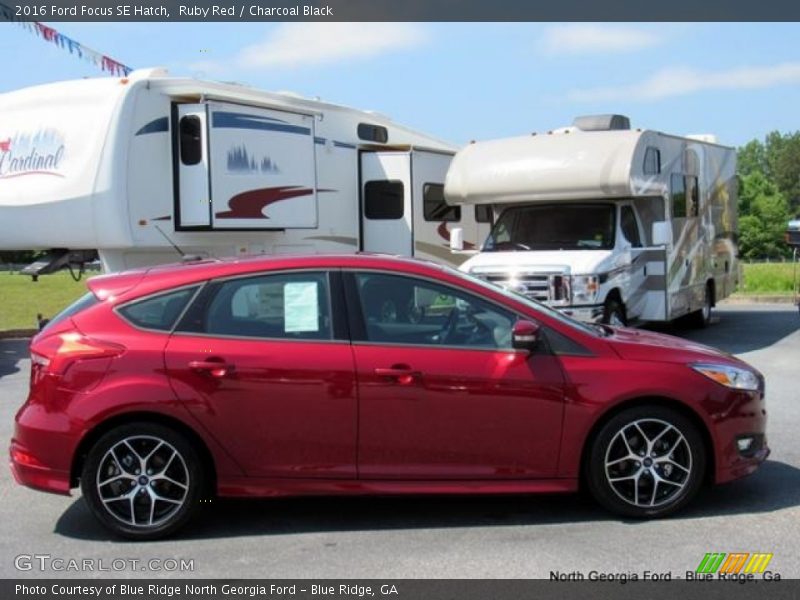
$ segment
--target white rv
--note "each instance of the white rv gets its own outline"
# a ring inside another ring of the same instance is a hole
[[[446,179],[445,193],[449,203],[492,207],[497,220],[479,253],[461,265],[463,270],[546,303],[580,320],[622,324],[635,321],[667,321],[693,313],[699,326],[708,323],[712,305],[732,292],[737,284],[736,244],[737,210],[734,149],[718,145],[711,136],[679,137],[642,129],[631,130],[628,119],[618,114],[577,118],[573,126],[547,133],[471,144],[456,154]],[[452,237],[454,251],[462,249],[460,235],[456,230]]]
[[[236,85],[169,77],[163,69],[135,71],[128,77],[77,80],[34,87],[0,95],[0,249],[58,249],[42,273],[68,262],[83,260],[81,250],[97,250],[107,272],[177,260],[174,243],[186,254],[225,256],[259,253],[302,253],[368,251],[420,256],[448,262],[463,260],[449,251],[449,226],[463,227],[473,242],[487,235],[490,223],[477,224],[485,210],[463,211],[444,202],[443,181],[455,147],[395,123],[380,115],[281,93],[267,93]]]

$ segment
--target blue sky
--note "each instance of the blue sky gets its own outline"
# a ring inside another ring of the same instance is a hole
[[[673,24],[423,23],[238,23],[232,24],[54,23],[56,30],[131,67],[166,66],[175,74],[241,82],[268,90],[286,90],[387,114],[399,122],[456,143],[542,131],[570,123],[575,115],[614,112],[630,115],[633,125],[675,133],[716,133],[723,144],[740,145],[771,130],[794,131],[800,127],[800,23]],[[1,23],[0,51],[5,59],[0,92],[51,81],[101,75],[97,68],[46,42],[14,23]]]

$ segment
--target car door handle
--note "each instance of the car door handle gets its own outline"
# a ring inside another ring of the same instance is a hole
[[[398,365],[388,368],[375,368],[374,371],[375,375],[393,380],[402,385],[409,385],[415,382],[422,374],[418,371],[413,371],[410,367],[403,365]]]
[[[234,370],[234,365],[218,360],[199,360],[195,361],[190,361],[188,365],[191,370],[202,372],[206,372],[213,377],[220,378],[227,376]]]

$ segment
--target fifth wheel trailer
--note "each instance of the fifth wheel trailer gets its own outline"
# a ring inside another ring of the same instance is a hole
[[[375,114],[283,93],[267,93],[242,86],[171,77],[162,69],[134,71],[129,77],[68,81],[24,89],[0,95],[0,250],[52,248],[55,267],[86,250],[97,249],[106,272],[177,260],[175,245],[184,253],[205,256],[366,251],[418,256],[454,263],[464,259],[449,252],[449,226],[463,228],[473,243],[488,233],[489,221],[475,222],[486,213],[446,205],[442,185],[455,147]]]
[[[461,265],[463,270],[541,301],[581,320],[623,324],[633,321],[668,321],[692,313],[700,326],[708,322],[713,304],[732,293],[737,284],[737,210],[735,149],[716,144],[712,136],[681,137],[648,130],[630,129],[628,118],[616,114],[578,118],[573,126],[542,134],[474,143],[457,152],[446,178],[445,192],[448,202],[459,205],[491,206],[497,219],[480,252]],[[453,232],[454,251],[459,249],[459,232]]]

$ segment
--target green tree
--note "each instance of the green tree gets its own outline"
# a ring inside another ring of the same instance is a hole
[[[776,258],[788,256],[790,250],[784,241],[784,234],[790,215],[789,205],[786,198],[775,183],[771,182],[760,170],[741,177],[739,196],[739,245],[740,255],[747,259]]]

